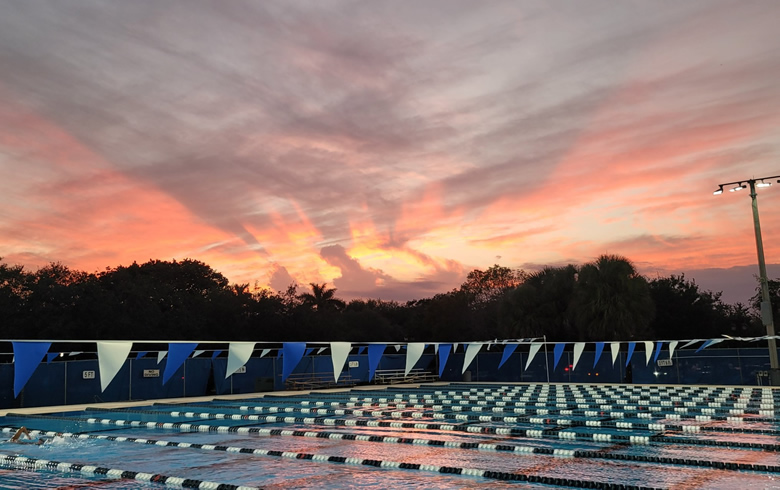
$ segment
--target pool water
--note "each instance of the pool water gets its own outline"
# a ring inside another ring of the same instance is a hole
[[[190,488],[384,488],[400,486],[415,488],[489,487],[542,488],[555,487],[622,488],[780,488],[780,427],[775,417],[776,395],[773,389],[752,387],[508,384],[457,384],[413,387],[359,388],[339,392],[274,394],[235,401],[217,399],[211,402],[184,404],[161,403],[122,409],[89,408],[83,411],[33,415],[9,415],[0,419],[6,440],[20,425],[48,438],[63,433],[41,445],[0,443],[0,488],[62,488],[90,486],[105,488],[158,488],[163,485]]]

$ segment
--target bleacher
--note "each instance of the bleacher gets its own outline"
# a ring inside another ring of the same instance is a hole
[[[358,382],[348,373],[342,373],[337,383],[334,379],[333,372],[322,372],[320,373],[294,373],[289,376],[285,382],[287,390],[306,390],[341,387],[348,387],[355,386]]]
[[[434,373],[433,373],[420,368],[416,369],[412,369],[407,375],[404,369],[394,369],[378,370],[375,372],[374,381],[375,384],[387,384],[410,383],[435,382],[439,380],[439,377]]]

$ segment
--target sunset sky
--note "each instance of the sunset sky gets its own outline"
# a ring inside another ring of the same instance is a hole
[[[343,298],[366,297],[403,300],[426,297],[458,287],[470,270],[496,264],[532,270],[541,266],[585,262],[605,253],[625,255],[648,277],[682,272],[731,301],[746,301],[754,289],[756,253],[748,192],[712,194],[719,183],[780,174],[780,1],[760,1],[384,1],[275,1],[28,0],[0,2],[0,257],[33,270],[54,260],[87,272],[154,259],[199,259],[234,281],[283,289],[290,283],[328,282]],[[758,191],[767,261],[780,264],[780,184]]]

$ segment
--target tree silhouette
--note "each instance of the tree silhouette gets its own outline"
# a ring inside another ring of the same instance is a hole
[[[305,305],[319,312],[333,310],[340,311],[346,306],[345,302],[335,297],[336,288],[328,288],[326,283],[321,284],[313,283],[309,283],[312,289],[312,293],[303,293],[298,296]]]
[[[646,279],[638,274],[633,264],[626,258],[615,255],[602,255],[595,260],[582,266],[579,270],[576,290],[572,307],[572,316],[581,339],[600,340],[627,339],[647,336],[655,309]]]
[[[577,283],[577,267],[571,264],[563,267],[546,267],[541,270],[528,274],[523,284],[507,295],[502,303],[500,321],[510,336],[527,337],[547,336],[548,340],[566,340],[572,334],[572,326],[569,318],[571,305]]]
[[[478,308],[483,307],[491,303],[496,303],[509,291],[521,284],[526,277],[526,273],[522,270],[516,270],[498,265],[494,265],[486,270],[475,269],[468,274],[466,281],[461,285],[460,289],[468,295],[468,299],[472,308]]]
[[[460,288],[402,304],[373,300],[354,300],[347,306],[327,284],[311,283],[311,292],[299,294],[296,283],[279,293],[245,284],[230,284],[226,277],[198,260],[169,261],[151,260],[145,263],[108,268],[98,273],[83,273],[54,262],[33,272],[0,262],[0,339],[129,339],[269,340],[278,341],[322,339],[357,341],[383,340],[388,341],[457,342],[483,339],[547,336],[550,341],[591,341],[651,338],[709,338],[723,334],[739,336],[761,335],[764,330],[755,312],[740,304],[728,305],[721,302],[719,293],[704,291],[681,275],[655,279],[648,283],[625,257],[606,255],[582,266],[548,267],[530,274],[496,265],[484,271],[474,270]],[[777,320],[780,294],[780,281],[769,281]],[[760,297],[756,296],[751,304],[756,308]]]

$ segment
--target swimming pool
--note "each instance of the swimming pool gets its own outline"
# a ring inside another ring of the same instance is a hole
[[[6,435],[22,425],[47,436],[62,432],[64,436],[41,446],[4,443],[0,447],[0,480],[5,488],[46,488],[88,484],[109,488],[155,488],[164,485],[188,488],[292,487],[369,488],[405,487],[430,488],[515,486],[521,488],[552,487],[625,488],[780,488],[780,428],[775,417],[776,395],[772,388],[748,387],[456,383],[449,385],[367,387],[337,392],[279,393],[236,401],[216,399],[210,402],[164,403],[116,409],[94,407],[81,411],[34,415],[8,414],[0,423]]]

